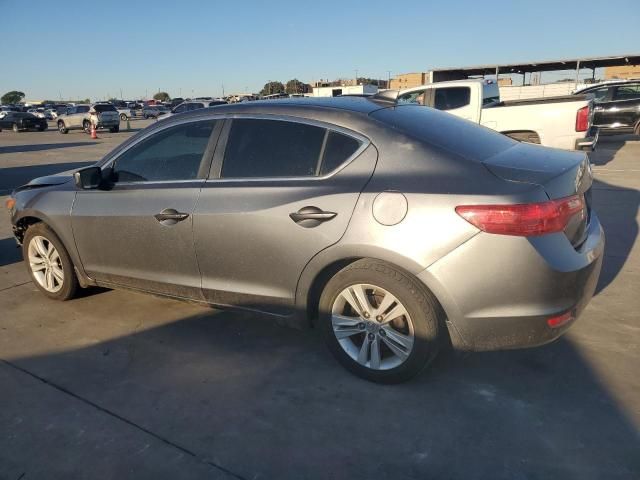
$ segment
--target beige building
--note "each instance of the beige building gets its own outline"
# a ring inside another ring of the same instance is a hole
[[[401,74],[394,77],[391,80],[389,88],[392,89],[397,90],[415,87],[426,84],[428,81],[428,73],[424,72],[418,72],[416,73],[411,73]]]
[[[605,80],[620,79],[640,78],[640,65],[626,65],[623,66],[606,67],[604,74]]]

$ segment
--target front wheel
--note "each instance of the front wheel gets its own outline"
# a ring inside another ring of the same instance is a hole
[[[121,114],[120,117],[121,121],[125,122],[126,120],[127,122],[127,118],[126,114]]]
[[[68,130],[65,125],[63,121],[59,121],[57,125],[58,127],[59,132],[62,134],[67,134],[68,132]]]
[[[364,259],[353,263],[336,274],[327,284],[321,296],[319,327],[331,352],[342,365],[354,374],[368,380],[381,383],[397,383],[409,380],[425,368],[437,355],[443,319],[442,311],[437,301],[417,279],[389,264],[380,261]]]
[[[29,228],[24,236],[22,248],[23,256],[31,278],[38,289],[50,298],[58,300],[67,300],[74,297],[78,287],[78,283],[72,262],[64,246],[57,236],[49,227],[42,223],[37,223]]]
[[[118,133],[119,131],[119,126],[114,126],[109,129],[111,133]]]

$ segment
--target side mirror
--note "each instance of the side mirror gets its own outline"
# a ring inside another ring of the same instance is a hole
[[[74,180],[77,187],[81,189],[87,190],[92,189],[96,189],[100,187],[103,179],[102,174],[102,170],[98,166],[93,166],[84,168],[74,173]]]

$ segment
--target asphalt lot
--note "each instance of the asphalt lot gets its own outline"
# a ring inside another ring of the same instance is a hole
[[[351,376],[335,362],[313,331],[286,330],[257,315],[231,313],[125,291],[89,290],[80,298],[63,304],[48,300],[31,284],[13,240],[7,215],[0,215],[0,479],[224,478],[263,479],[377,478],[454,479],[640,479],[640,242],[638,238],[640,194],[640,137],[603,137],[593,159],[595,175],[594,204],[607,233],[606,257],[597,293],[579,321],[561,340],[539,349],[442,357],[414,382],[396,386],[379,386]],[[53,132],[0,133],[0,201],[14,187],[33,178],[97,160],[130,134],[101,132],[97,141],[78,131],[63,135]],[[131,127],[140,128],[149,122],[137,121]]]

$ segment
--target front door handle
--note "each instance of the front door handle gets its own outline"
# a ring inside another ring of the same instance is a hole
[[[331,220],[337,216],[337,213],[333,212],[324,211],[314,206],[307,206],[294,213],[289,215],[292,220],[297,224],[305,228],[310,228],[315,227],[324,222]]]
[[[190,214],[176,211],[175,209],[164,209],[159,213],[154,216],[157,221],[164,225],[174,225],[188,218]]]

